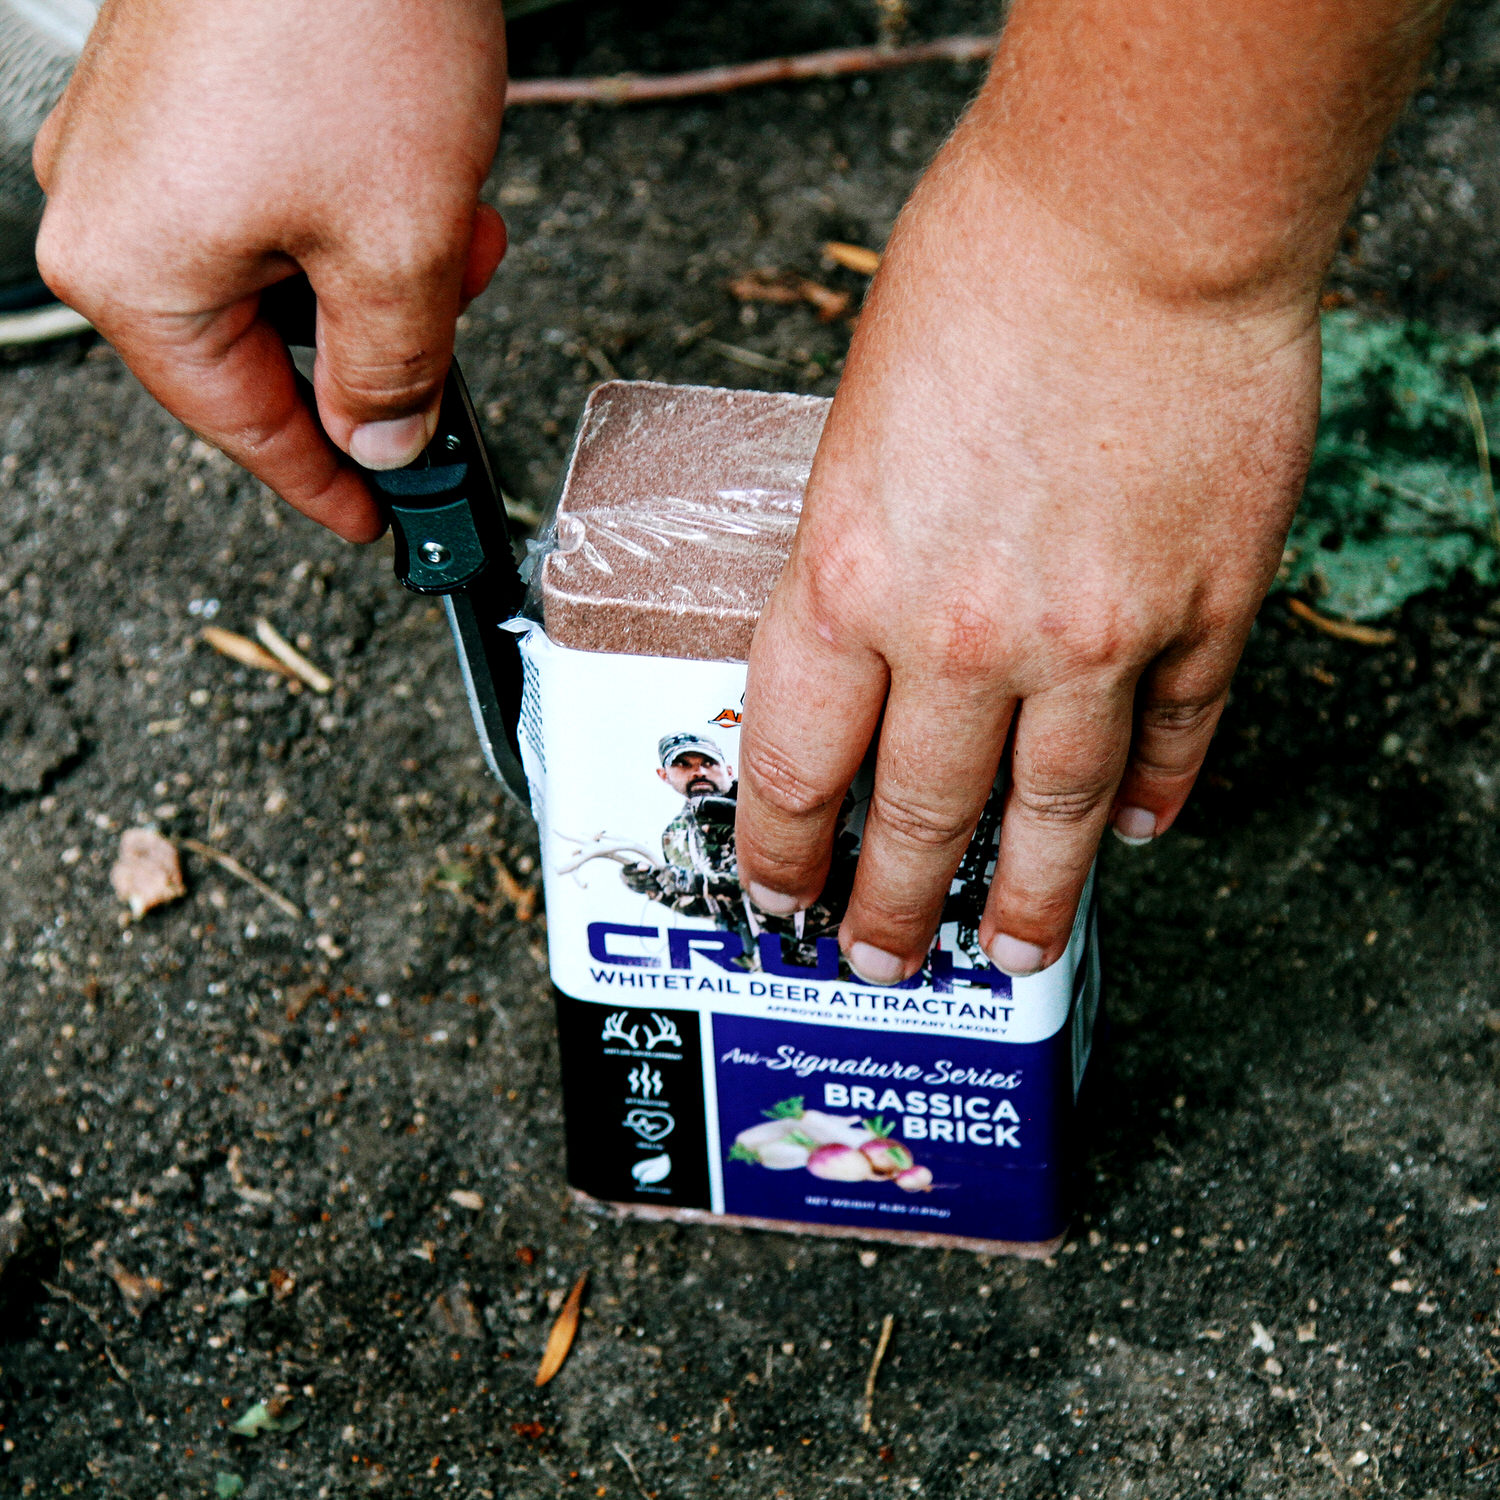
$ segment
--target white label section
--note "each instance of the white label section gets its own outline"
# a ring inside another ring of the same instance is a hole
[[[743,664],[586,652],[558,646],[534,627],[522,639],[532,726],[540,726],[541,755],[522,737],[522,749],[542,838],[551,974],[558,987],[576,999],[666,1007],[1018,1043],[1037,1042],[1057,1034],[1068,1018],[1076,974],[1088,951],[1087,892],[1065,957],[1041,974],[1011,981],[991,970],[973,943],[974,892],[954,887],[953,908],[970,914],[946,919],[919,982],[906,988],[877,988],[852,977],[835,952],[838,911],[813,911],[810,925],[759,913],[738,891],[732,837],[746,668]],[[852,862],[864,811],[856,796],[846,811],[842,858]]]

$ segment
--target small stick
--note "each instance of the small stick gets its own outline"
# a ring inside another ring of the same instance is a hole
[[[506,106],[586,103],[619,104],[673,100],[725,92],[770,83],[824,78],[889,69],[927,61],[971,62],[986,59],[996,48],[995,36],[954,36],[895,48],[871,46],[838,49],[651,77],[626,76],[511,80],[507,89]]]
[[[1486,500],[1491,519],[1493,540],[1500,546],[1500,508],[1497,504],[1494,486],[1487,430],[1481,406],[1473,383],[1467,374],[1461,374],[1459,378],[1475,443],[1481,492]]]
[[[881,257],[880,253],[862,246],[837,241],[824,243],[823,253],[827,258],[843,268],[868,276],[873,276],[879,268]]]
[[[291,670],[262,646],[246,637],[215,626],[206,626],[200,633],[203,640],[218,652],[250,668],[287,677],[296,676]]]
[[[295,920],[302,920],[304,914],[294,903],[271,887],[228,854],[192,838],[182,838],[178,842],[184,848],[218,865],[227,872],[249,885],[285,915]]]
[[[264,619],[256,619],[255,626],[256,638],[284,668],[317,694],[325,695],[332,691],[334,681],[298,651]]]
[[[1390,629],[1370,627],[1332,618],[1318,612],[1299,599],[1293,598],[1288,600],[1288,609],[1294,616],[1333,638],[1370,646],[1381,646],[1391,644],[1396,638],[1396,632]]]
[[[613,1444],[614,1449],[624,1461],[637,1489],[644,1500],[653,1500],[652,1494],[647,1490],[635,1465],[631,1456],[617,1440]]]
[[[790,362],[769,356],[715,339],[711,338],[704,341],[732,360],[753,369],[770,373],[777,373],[795,371],[797,367]]]
[[[891,1338],[894,1322],[894,1314],[885,1314],[879,1338],[865,1382],[863,1400],[862,1432],[869,1435],[873,1430],[873,1401],[877,1376]]]

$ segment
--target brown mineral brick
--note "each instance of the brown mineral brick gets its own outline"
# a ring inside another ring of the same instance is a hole
[[[746,660],[755,624],[789,553],[811,464],[830,402],[818,397],[618,381],[598,386],[586,405],[557,511],[555,548],[542,563],[540,586],[545,630],[554,643],[587,650],[711,660]]]

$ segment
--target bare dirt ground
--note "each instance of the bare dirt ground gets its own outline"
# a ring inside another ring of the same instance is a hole
[[[1483,1497],[1500,1483],[1500,933],[1500,604],[1463,591],[1412,605],[1383,649],[1325,639],[1267,605],[1201,793],[1178,831],[1153,850],[1104,853],[1109,1040],[1097,1060],[1075,1240],[1047,1265],[744,1233],[618,1224],[569,1207],[540,913],[527,914],[533,834],[482,773],[443,625],[391,581],[387,546],[350,550],[286,511],[156,409],[105,345],[82,342],[0,367],[0,1215],[0,1406],[0,1496],[269,1496],[808,1497]],[[742,312],[723,282],[756,265],[859,282],[817,267],[825,238],[880,245],[905,192],[977,83],[976,69],[945,67],[649,109],[516,112],[491,186],[515,237],[509,263],[464,324],[460,350],[513,494],[543,504],[587,388],[605,374],[832,391],[848,334],[795,307]],[[1485,328],[1499,319],[1500,6],[1463,9],[1357,210],[1333,282],[1365,304]],[[516,26],[516,72],[659,70],[870,38],[870,15],[852,3],[695,4],[563,11]],[[189,855],[187,899],[126,925],[107,882],[121,829],[147,822],[227,851],[306,912],[295,920],[217,866]],[[246,632],[259,615],[305,645],[338,681],[326,699],[235,666],[197,642],[205,621]],[[531,1384],[553,1305],[585,1268],[593,1279],[572,1359],[543,1392]],[[990,13],[957,1],[918,8],[924,34],[980,27]],[[281,1429],[243,1438],[228,1427],[257,1401],[284,1401]],[[896,1319],[864,1434],[862,1390],[882,1318]]]

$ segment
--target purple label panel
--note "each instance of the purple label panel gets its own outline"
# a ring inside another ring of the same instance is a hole
[[[1072,1097],[1067,1030],[1044,1042],[1023,1046],[715,1015],[713,1032],[726,1212],[782,1220],[1018,1241],[1048,1240],[1065,1228],[1063,1181]]]

